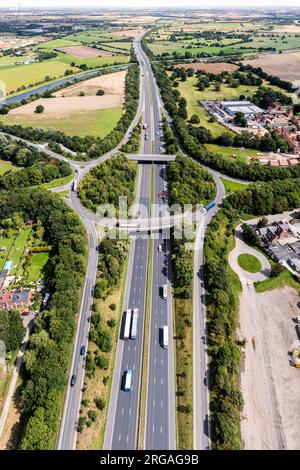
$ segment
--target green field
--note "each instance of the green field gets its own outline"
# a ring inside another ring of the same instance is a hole
[[[52,40],[42,43],[41,43],[33,49],[52,49],[62,47],[66,47],[76,45],[80,45],[80,42],[73,40],[68,37],[69,38],[57,39]]]
[[[263,47],[264,48],[274,48],[278,51],[282,50],[282,51],[286,50],[299,49],[300,47],[300,36],[285,34],[273,37],[271,36],[264,37],[258,36],[254,37],[253,40],[244,44],[246,46],[252,47],[256,49]]]
[[[49,259],[49,252],[42,252],[40,253],[35,253],[32,255],[32,259],[30,265],[28,269],[28,279],[27,277],[28,282],[35,282],[46,275],[45,268],[47,263]]]
[[[30,228],[27,228],[20,230],[13,246],[10,256],[9,255],[9,260],[13,262],[13,267],[10,272],[10,274],[14,275],[17,273],[19,265],[25,249],[27,245],[27,241],[31,230]]]
[[[123,112],[122,108],[112,108],[114,109],[109,109],[85,111],[81,111],[63,114],[52,115],[48,114],[38,115],[39,114],[26,115],[9,115],[1,116],[1,121],[7,124],[18,124],[24,126],[42,127],[46,129],[51,128],[61,131],[71,136],[77,135],[80,136],[84,136],[88,135],[93,136],[103,137],[113,130],[121,117]]]
[[[17,88],[23,86],[27,87],[32,86],[37,82],[43,81],[47,75],[51,79],[62,77],[67,69],[71,69],[75,71],[79,70],[71,67],[58,60],[53,59],[39,63],[12,67],[13,68],[0,69],[0,80],[5,83],[7,93],[11,93],[17,90]]]
[[[6,161],[0,160],[0,175],[2,175],[7,172],[11,170],[18,169],[20,169],[20,167],[17,167],[10,162],[11,161]]]
[[[69,66],[73,63],[79,66],[85,64],[89,67],[101,67],[106,65],[108,66],[121,63],[127,63],[129,60],[129,56],[123,55],[119,55],[122,51],[119,51],[118,55],[112,56],[101,57],[91,58],[81,58],[68,54],[59,53],[59,56],[55,59]]]
[[[215,144],[205,144],[205,146],[210,152],[219,154],[223,156],[225,156],[229,158],[235,155],[234,159],[238,161],[248,162],[249,164],[249,160],[254,157],[257,157],[259,153],[257,150],[241,148],[220,146]]]
[[[255,273],[259,272],[262,268],[262,265],[259,259],[254,256],[250,254],[242,254],[238,256],[238,262],[240,267],[246,271],[251,273]]]
[[[271,277],[262,281],[255,283],[255,288],[256,292],[265,292],[274,289],[283,287],[288,285],[300,292],[300,283],[295,278],[291,272],[286,269],[284,269],[279,275],[275,277]]]
[[[15,232],[11,232],[10,236],[8,238],[2,237],[0,237],[0,246],[4,246],[6,247],[6,251],[2,252],[0,252],[0,272],[1,272],[3,268],[6,261],[13,242],[15,238],[16,234]]]
[[[56,179],[48,183],[45,183],[41,185],[38,186],[45,189],[50,189],[62,186],[72,181],[74,177],[74,173],[71,174],[71,175],[61,178]]]
[[[233,192],[241,191],[245,189],[247,186],[247,184],[239,183],[225,178],[221,178],[225,188],[226,195],[230,194]]]
[[[209,129],[214,137],[217,137],[225,132],[232,134],[232,132],[226,129],[222,125],[217,122],[210,123],[209,121],[211,117],[210,115],[202,105],[198,103],[199,100],[203,100],[207,99],[204,96],[205,91],[203,92],[198,91],[194,86],[196,82],[196,77],[192,77],[185,82],[179,82],[179,86],[178,88],[181,94],[187,101],[187,110],[189,119],[193,114],[199,115],[200,121],[199,126],[203,126]]]
[[[32,57],[30,56],[23,56],[19,57],[15,56],[4,56],[0,57],[0,69],[3,68],[11,67],[11,66],[15,65],[16,62],[20,62],[25,61],[32,59]]]

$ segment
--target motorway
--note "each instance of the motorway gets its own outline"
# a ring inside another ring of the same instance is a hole
[[[149,338],[149,367],[147,374],[146,424],[144,447],[150,450],[176,448],[175,402],[173,336],[170,254],[170,240],[167,228],[164,224],[158,239],[154,239],[153,268],[151,283],[151,312]],[[137,447],[142,365],[147,276],[150,237],[136,234],[132,237],[124,297],[123,311],[137,307],[139,312],[138,334],[136,340],[123,341],[120,337],[117,348],[114,373],[104,443],[104,449],[130,450]],[[80,345],[88,346],[88,337],[92,302],[98,262],[98,239],[95,225],[102,222],[97,215],[93,214],[82,206],[75,192],[71,192],[69,204],[80,216],[85,225],[88,237],[89,255],[86,279],[84,287],[70,374],[77,374],[76,386],[67,388],[65,403],[57,449],[76,449],[76,424],[79,414],[84,378],[84,360],[80,354]],[[206,449],[210,448],[209,430],[208,367],[206,337],[206,317],[202,274],[203,270],[203,244],[205,228],[217,210],[224,196],[224,189],[218,173],[212,171],[218,189],[217,206],[203,217],[203,213],[197,215],[196,220],[200,223],[196,242],[194,292],[194,449]],[[96,165],[114,155],[127,139],[143,113],[143,123],[149,124],[147,130],[142,133],[142,153],[146,155],[162,153],[159,124],[162,112],[166,115],[148,59],[142,50],[138,37],[134,44],[141,68],[141,88],[139,109],[122,142],[109,153],[91,162],[80,162],[68,160],[76,174],[75,178],[79,181]],[[150,163],[139,164],[139,178],[137,202],[147,208],[148,212],[145,218],[163,220],[166,214],[164,204],[150,215],[152,167]],[[154,166],[154,179],[155,203],[163,203],[161,193],[168,190],[165,178],[165,164],[159,163]],[[133,388],[129,394],[122,391],[122,375],[127,368],[133,369]],[[161,346],[159,340],[159,330],[164,324],[169,326],[169,348],[165,351]],[[51,158],[66,159],[38,145],[26,141],[26,143],[46,152]],[[163,284],[168,284],[168,300],[162,299],[160,290]],[[163,244],[163,251],[158,250],[158,244]],[[144,137],[148,132],[148,140]]]

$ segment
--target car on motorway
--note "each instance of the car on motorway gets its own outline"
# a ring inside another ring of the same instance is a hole
[[[82,345],[80,349],[80,354],[81,356],[85,356],[86,352],[86,346],[84,345]]]
[[[71,378],[70,384],[72,388],[75,384],[77,379],[77,375],[75,374],[73,374]]]
[[[158,246],[158,251],[161,252],[162,252],[163,247],[162,246],[160,243]]]
[[[300,324],[300,316],[297,316],[295,320],[296,320],[296,323]]]
[[[148,140],[149,139],[148,134],[147,132],[145,135],[145,140]]]
[[[131,369],[127,369],[129,370],[125,371],[125,376],[124,391],[128,392],[131,391],[132,383],[132,371]]]

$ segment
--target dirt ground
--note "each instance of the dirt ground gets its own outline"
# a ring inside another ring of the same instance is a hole
[[[21,38],[11,37],[7,36],[9,37],[0,37],[0,49],[2,49],[17,48],[27,46],[36,43],[44,42],[50,39],[47,38],[42,36],[36,36],[29,38]]]
[[[105,95],[103,96],[88,96],[78,97],[80,96],[60,98],[40,99],[26,105],[11,110],[9,114],[14,115],[30,115],[35,113],[35,110],[38,105],[44,106],[43,116],[47,114],[63,114],[74,111],[87,110],[94,110],[123,107],[123,98],[119,95]]]
[[[59,51],[81,58],[93,58],[110,56],[114,55],[111,52],[102,50],[95,49],[87,46],[66,46],[68,47],[64,47],[58,48]]]
[[[72,85],[59,91],[53,94],[56,97],[65,97],[78,96],[81,90],[87,95],[91,96],[96,94],[99,88],[103,89],[107,95],[120,95],[123,97],[124,93],[125,85],[126,70],[90,79],[83,82]]]
[[[300,371],[290,364],[290,354],[293,342],[297,341],[296,324],[293,320],[295,316],[300,314],[299,294],[292,288],[286,287],[259,294],[255,293],[254,286],[246,285],[240,298],[240,333],[242,338],[246,338],[244,361],[241,376],[241,386],[244,402],[244,409],[242,413],[241,427],[242,437],[245,449],[257,449],[261,450],[274,449],[287,449],[291,450],[300,448],[300,392]]]
[[[294,34],[300,34],[300,25],[295,24],[291,24],[289,25],[285,25],[275,26],[274,29],[270,30],[262,31],[263,34],[268,34],[270,35],[275,33],[279,33],[285,34],[283,33]]]
[[[201,70],[207,72],[214,73],[218,74],[224,71],[233,72],[237,70],[238,68],[236,65],[223,62],[219,62],[221,63],[204,63],[178,64],[177,67],[178,67],[186,69],[190,69],[191,68],[196,71]]]
[[[294,53],[270,54],[264,55],[256,59],[252,60],[246,60],[242,63],[251,65],[254,67],[261,67],[266,72],[272,75],[277,76],[283,80],[286,80],[291,82],[295,81],[300,80],[300,52],[292,52]]]
[[[120,36],[134,37],[135,38],[142,30],[142,28],[137,28],[139,29],[130,29],[120,30],[112,32],[109,33],[113,36],[119,37]]]

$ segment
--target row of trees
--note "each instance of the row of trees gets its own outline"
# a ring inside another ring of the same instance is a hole
[[[48,285],[51,292],[51,297],[46,309],[42,311],[37,321],[24,358],[24,366],[22,372],[22,378],[20,408],[22,420],[22,424],[19,449],[42,450],[54,448],[67,379],[67,375],[76,325],[76,318],[80,303],[82,285],[85,273],[86,257],[86,237],[84,229],[78,217],[63,202],[59,197],[47,191],[19,189],[15,191],[2,191],[0,197],[0,219],[8,219],[18,212],[22,213],[26,219],[30,219],[34,221],[40,220],[45,230],[45,240],[52,247]]]
[[[89,172],[80,185],[78,193],[80,199],[83,205],[96,212],[100,205],[111,204],[115,207],[118,215],[119,209],[119,197],[127,197],[129,208],[134,200],[134,188],[137,168],[136,163],[128,160],[122,153],[108,160],[99,164]]]
[[[141,124],[141,120],[140,120],[137,126],[135,126],[127,143],[122,146],[121,149],[122,152],[131,154],[132,153],[138,153],[139,149],[140,149],[141,139],[141,132],[142,128]]]
[[[238,318],[238,300],[232,286],[238,286],[238,280],[228,268],[228,253],[229,239],[232,235],[234,227],[244,213],[259,215],[275,213],[296,208],[300,206],[300,179],[277,181],[266,183],[255,184],[238,193],[234,193],[225,200],[222,208],[212,220],[207,231],[205,241],[205,255],[204,278],[207,297],[208,330],[209,338],[211,400],[211,419],[212,439],[216,449],[241,449],[240,426],[240,414],[242,410],[243,402],[241,394],[238,388],[238,376],[240,369],[240,347],[244,345],[244,340],[236,340],[236,333]],[[255,242],[252,237],[248,239],[251,243]],[[277,275],[280,271],[272,274]],[[265,223],[262,218],[261,223]]]
[[[77,152],[77,157],[73,156],[80,161],[96,158],[108,152],[117,146],[124,136],[138,109],[139,95],[139,68],[134,65],[128,68],[125,84],[125,99],[124,112],[116,127],[108,135],[103,138],[88,136],[84,137],[74,136],[68,136],[62,132],[51,129],[45,130],[41,128],[25,127],[18,125],[5,125],[0,122],[0,130],[25,139],[37,142],[53,142],[61,144],[72,151]]]
[[[6,189],[19,188],[43,184],[62,177],[69,176],[72,172],[72,171],[68,163],[49,158],[45,153],[40,152],[32,147],[27,146],[22,142],[13,140],[5,136],[0,136],[0,159],[11,162],[16,166],[22,167],[22,169],[18,171],[9,171],[0,176],[0,189]]]

